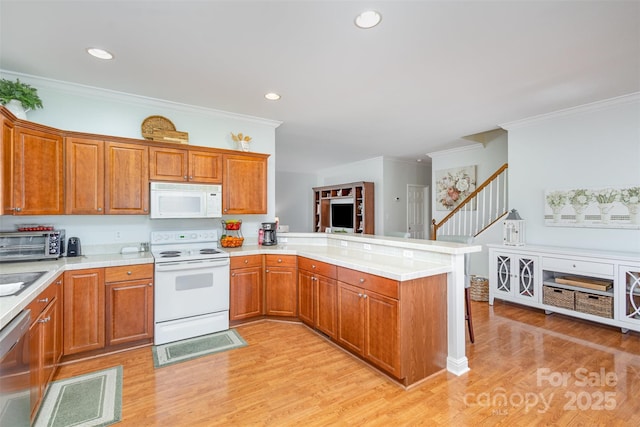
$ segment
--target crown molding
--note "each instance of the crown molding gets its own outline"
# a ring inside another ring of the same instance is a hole
[[[82,96],[120,102],[129,105],[139,107],[146,107],[167,108],[181,112],[192,113],[218,118],[233,119],[246,121],[275,128],[279,127],[283,122],[275,120],[267,119],[209,108],[180,103],[132,94],[84,85],[75,83],[67,82],[0,69],[0,77],[5,78],[9,77],[27,80],[31,84],[57,91],[69,93]]]
[[[608,99],[552,112],[534,116],[527,118],[506,123],[499,126],[507,131],[522,127],[528,126],[542,121],[570,115],[596,111],[610,108],[616,106],[638,102],[640,102],[640,92],[636,92]]]
[[[470,151],[484,148],[484,144],[480,143],[475,143],[470,145],[439,151],[428,153],[425,154],[431,158],[435,158],[454,154],[458,154],[462,152]]]

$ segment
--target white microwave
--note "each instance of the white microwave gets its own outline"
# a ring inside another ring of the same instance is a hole
[[[222,216],[222,186],[218,185],[175,183],[151,182],[150,187],[150,219],[156,219],[179,218],[218,218]]]

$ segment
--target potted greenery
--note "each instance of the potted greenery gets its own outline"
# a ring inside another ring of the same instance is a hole
[[[25,83],[20,82],[18,78],[15,82],[5,79],[0,79],[0,103],[5,106],[19,118],[26,119],[26,112],[33,109],[42,108],[43,106],[42,102],[37,93],[37,89]]]

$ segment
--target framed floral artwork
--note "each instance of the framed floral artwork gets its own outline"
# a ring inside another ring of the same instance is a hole
[[[476,189],[476,165],[468,166],[437,171],[435,172],[436,206],[436,211],[451,211],[457,206]]]
[[[626,187],[590,188],[557,189],[545,191],[545,225],[550,226],[575,227],[610,228],[625,228],[636,229],[640,228],[640,186],[630,186]]]

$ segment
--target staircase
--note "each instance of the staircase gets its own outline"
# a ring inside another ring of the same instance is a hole
[[[509,165],[505,163],[452,211],[437,224],[435,218],[432,222],[431,240],[437,240],[438,236],[456,235],[461,236],[471,236],[475,237],[484,231],[508,212],[507,170]]]

